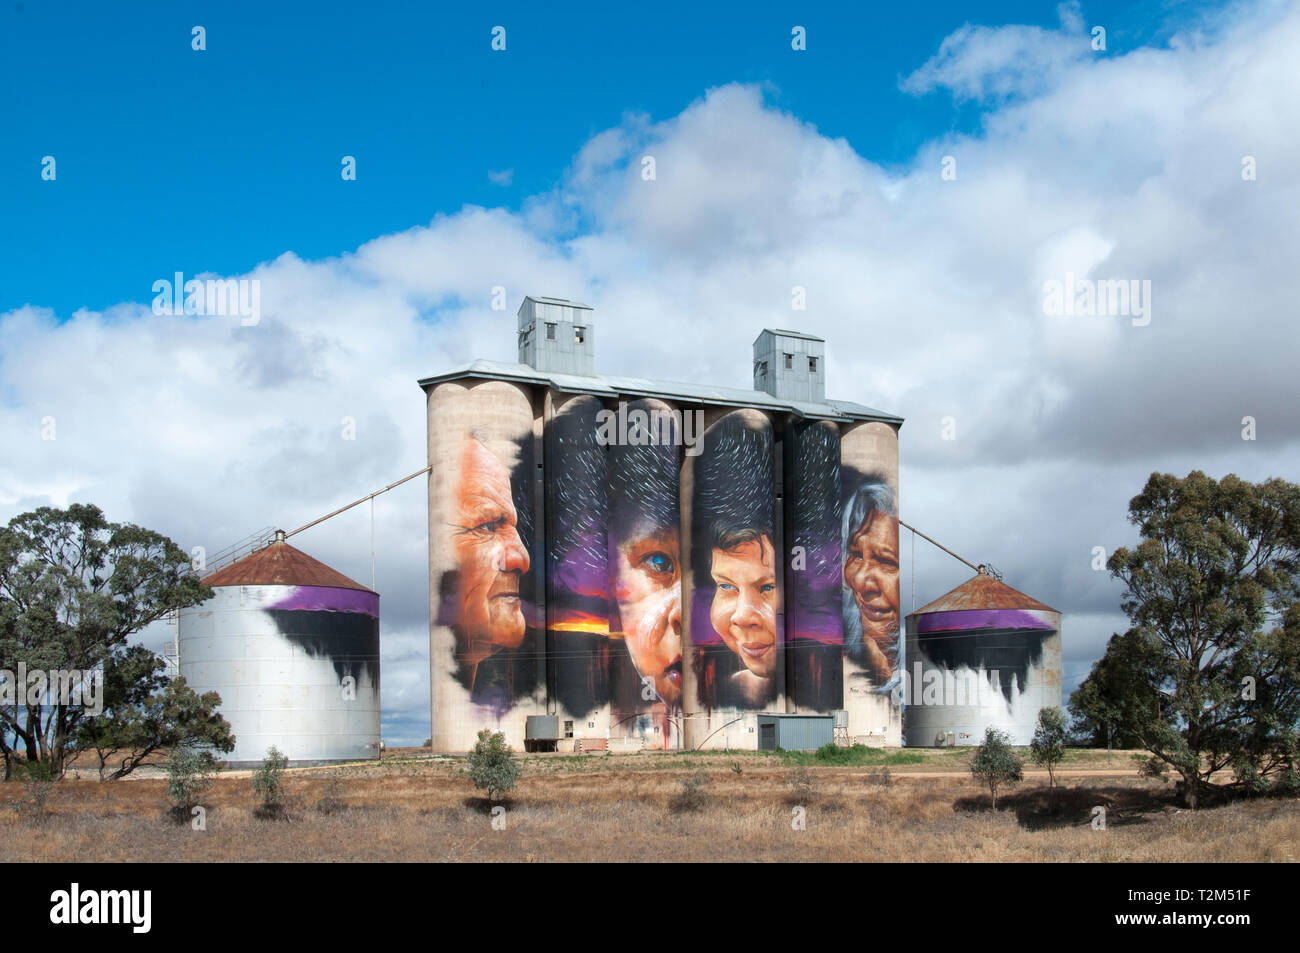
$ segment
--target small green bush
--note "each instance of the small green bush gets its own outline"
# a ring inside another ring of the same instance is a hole
[[[499,796],[513,790],[522,771],[515,759],[512,749],[506,744],[504,734],[484,729],[479,731],[474,749],[469,754],[469,775],[476,787],[487,792],[489,803],[497,800]]]
[[[1049,788],[1054,787],[1056,766],[1064,759],[1067,736],[1067,723],[1063,710],[1053,707],[1041,709],[1038,716],[1037,726],[1031,742],[1031,754],[1034,761],[1047,769],[1049,773]]]
[[[283,774],[288,765],[288,758],[272,745],[262,763],[252,778],[252,784],[255,792],[263,802],[254,814],[264,819],[279,819],[286,816]]]
[[[970,763],[970,772],[990,789],[992,808],[996,811],[996,798],[999,788],[1021,782],[1023,775],[1023,760],[1015,753],[1006,734],[995,728],[990,727],[986,729],[983,742],[977,747]]]
[[[181,745],[172,750],[165,765],[168,778],[168,794],[174,804],[169,814],[178,822],[187,821],[192,815],[194,807],[198,805],[203,795],[213,782],[218,763],[209,751],[200,752],[189,746]]]

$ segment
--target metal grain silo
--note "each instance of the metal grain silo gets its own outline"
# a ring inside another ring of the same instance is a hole
[[[260,763],[272,745],[296,764],[378,758],[380,734],[379,595],[286,543],[282,531],[271,544],[203,579],[217,593],[211,600],[181,611],[179,621],[180,673],[197,693],[218,692],[221,697],[220,711],[232,727],[237,747],[223,758],[236,766]]]
[[[1061,613],[985,574],[981,573],[907,617],[907,682],[904,730],[907,746],[979,745],[988,726],[1005,731],[1014,745],[1029,745],[1040,709],[1061,706]]]

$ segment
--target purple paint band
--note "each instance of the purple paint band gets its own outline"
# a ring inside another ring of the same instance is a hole
[[[713,595],[712,590],[706,593],[697,591],[694,596],[691,612],[691,642],[696,645],[717,644],[722,642],[721,636],[714,630],[710,616]]]
[[[984,610],[962,610],[933,613],[920,616],[917,626],[918,633],[988,629],[1053,630],[1053,626],[1027,611],[1010,609],[988,609]]]
[[[327,587],[311,587],[302,586],[293,588],[292,592],[283,599],[269,606],[272,610],[329,611],[359,613],[378,618],[379,596],[375,593],[358,590]]]

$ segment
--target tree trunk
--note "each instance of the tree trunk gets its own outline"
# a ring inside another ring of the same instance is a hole
[[[1184,783],[1183,801],[1186,807],[1193,810],[1197,810],[1199,802],[1199,774],[1194,771],[1189,772],[1182,772]]]

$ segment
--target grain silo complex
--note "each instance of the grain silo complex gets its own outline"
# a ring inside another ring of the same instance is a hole
[[[202,580],[216,591],[211,600],[181,611],[179,623],[180,673],[197,693],[216,691],[221,695],[220,713],[229,721],[237,741],[234,751],[221,757],[234,766],[259,764],[274,745],[295,764],[376,758],[380,754],[379,595],[288,544],[280,532],[272,543]]]
[[[825,342],[811,334],[765,328],[753,343],[752,390],[597,374],[594,313],[588,305],[556,298],[527,297],[517,313],[518,363],[479,361],[423,379],[428,422],[431,718],[434,750],[465,751],[484,727],[503,732],[511,746],[614,749],[760,748],[760,716],[819,714],[841,742],[901,744],[898,479],[898,416],[825,396]]]
[[[982,572],[907,617],[906,663],[907,684],[904,726],[907,746],[979,745],[987,727],[1001,729],[1015,746],[1030,744],[1040,709],[1062,705],[1061,613]]]

